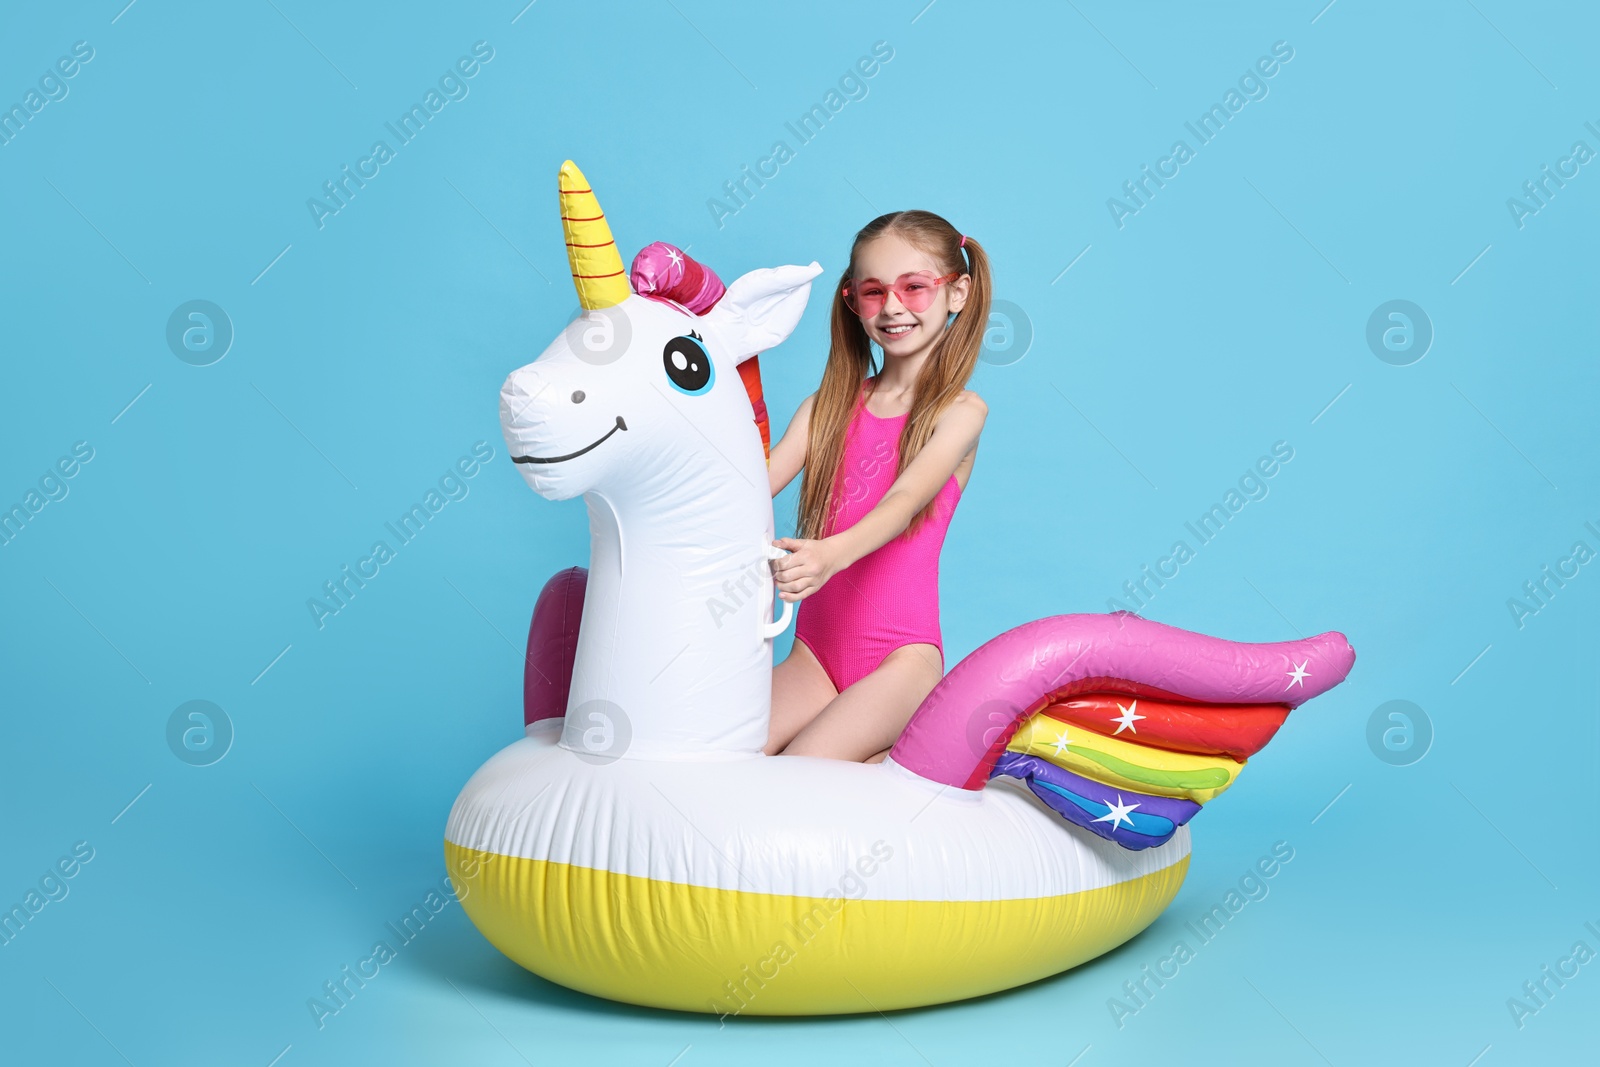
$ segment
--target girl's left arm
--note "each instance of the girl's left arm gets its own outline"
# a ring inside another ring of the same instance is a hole
[[[800,601],[818,589],[832,576],[904,532],[916,514],[932,500],[976,447],[987,413],[987,405],[973,392],[964,392],[941,416],[926,445],[898,476],[876,506],[851,527],[822,540],[780,538],[774,543],[791,554],[772,563],[781,600]]]

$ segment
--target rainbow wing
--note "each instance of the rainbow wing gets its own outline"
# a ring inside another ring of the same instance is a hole
[[[1133,850],[1163,844],[1203,806],[1230,787],[1249,758],[1269,741],[1291,711],[1287,704],[1237,705],[1206,704],[1116,691],[1047,697],[1043,707],[1022,722],[991,773],[1022,779],[1034,794],[1072,823]]]
[[[918,776],[954,789],[978,791],[996,776],[1016,778],[1068,821],[1132,850],[1163,844],[1205,804],[1231,786],[1249,758],[1271,740],[1291,710],[1343,682],[1356,657],[1343,633],[1329,632],[1288,642],[1242,643],[1183,630],[1127,613],[1058,615],[1022,624],[990,640],[957,663],[923,700],[890,752],[889,761]]]

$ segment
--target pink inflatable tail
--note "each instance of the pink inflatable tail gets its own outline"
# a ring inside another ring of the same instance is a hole
[[[547,718],[559,718],[565,715],[577,647],[579,627],[588,574],[585,568],[573,567],[557,573],[547,582],[537,600],[530,625],[525,654],[524,683],[525,726]]]

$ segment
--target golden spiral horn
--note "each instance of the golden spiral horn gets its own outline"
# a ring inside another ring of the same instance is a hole
[[[581,307],[587,310],[605,309],[621,303],[631,295],[631,288],[619,253],[608,224],[588,181],[576,164],[568,159],[560,168],[558,185],[561,216],[570,269]]]

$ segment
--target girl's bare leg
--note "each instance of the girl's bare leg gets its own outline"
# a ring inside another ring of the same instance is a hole
[[[838,694],[831,681],[811,651],[803,642],[796,640],[789,655],[772,670],[772,704],[768,742],[764,750],[767,755],[774,755],[782,751]]]
[[[784,755],[806,755],[855,761],[880,760],[899,736],[911,716],[943,674],[939,651],[930,644],[913,644],[896,649],[874,670],[827,703],[781,750]]]

